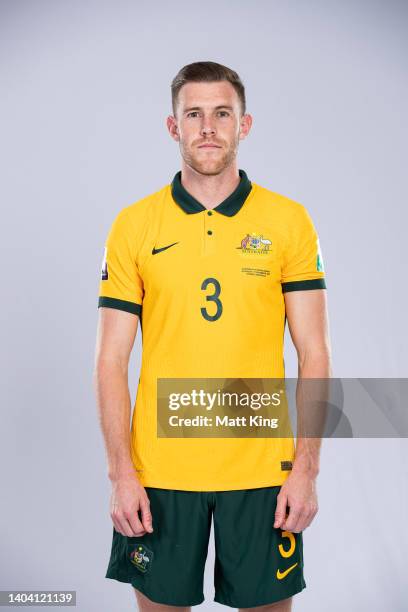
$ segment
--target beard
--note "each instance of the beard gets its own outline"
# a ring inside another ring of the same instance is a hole
[[[207,158],[198,152],[195,146],[188,147],[183,140],[180,139],[179,144],[181,156],[186,164],[198,173],[209,176],[213,175],[217,175],[223,172],[235,159],[237,154],[239,142],[239,137],[237,136],[236,141],[229,143],[226,141],[221,141],[217,140],[217,144],[219,144],[223,147],[222,152],[217,149],[218,153],[216,157],[213,158],[209,156]]]

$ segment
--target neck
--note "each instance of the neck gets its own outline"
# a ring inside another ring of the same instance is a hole
[[[181,182],[184,188],[207,209],[211,209],[215,207],[227,198],[237,187],[240,181],[240,178],[236,161],[227,167],[220,173],[216,175],[205,175],[201,174],[186,164],[183,159],[181,167]]]

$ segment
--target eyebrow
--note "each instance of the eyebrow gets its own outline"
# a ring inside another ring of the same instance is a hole
[[[190,107],[184,110],[184,114],[185,113],[193,111],[197,111],[202,110],[202,107],[196,106],[194,107]],[[233,111],[233,107],[232,107],[228,105],[219,105],[215,107],[215,110],[226,109]]]

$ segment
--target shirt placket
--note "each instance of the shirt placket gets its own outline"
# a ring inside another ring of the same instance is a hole
[[[217,213],[211,210],[203,211],[203,223],[202,228],[203,234],[203,238],[202,242],[203,246],[203,255],[207,256],[212,255],[216,252],[216,242],[218,238],[217,233]]]

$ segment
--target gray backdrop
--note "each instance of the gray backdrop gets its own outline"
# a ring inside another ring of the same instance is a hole
[[[335,376],[347,377],[403,377],[407,375],[406,273],[407,184],[403,169],[407,155],[407,1],[274,1],[208,0],[203,3],[171,2],[13,0],[0,2],[2,266],[2,396],[0,589],[77,589],[80,612],[136,609],[130,587],[104,578],[111,543],[110,490],[92,386],[99,274],[105,236],[118,210],[168,183],[179,168],[179,150],[166,132],[165,119],[170,110],[170,81],[184,63],[208,59],[227,64],[239,72],[247,87],[248,109],[254,116],[253,132],[241,146],[239,164],[255,182],[300,201],[309,209],[319,233],[326,267]],[[306,591],[295,597],[295,611],[405,611],[408,601],[406,584],[407,440],[325,440],[318,483],[320,511],[304,534]],[[211,543],[206,574],[206,602],[196,610],[222,609],[212,601],[213,547]],[[130,381],[134,398],[140,359],[140,335],[131,362]],[[295,353],[286,335],[287,375],[296,376]]]

